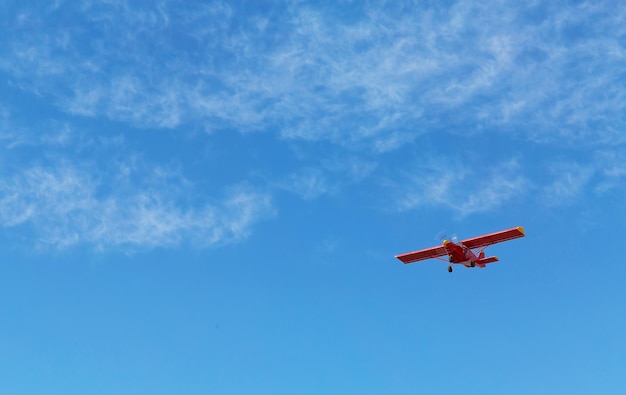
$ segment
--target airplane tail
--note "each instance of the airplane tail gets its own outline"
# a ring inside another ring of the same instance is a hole
[[[485,259],[484,255],[484,252],[479,255],[480,260],[479,258],[476,262],[476,266],[482,267],[484,268],[487,264],[491,263],[496,262],[499,260],[496,256],[486,257]]]

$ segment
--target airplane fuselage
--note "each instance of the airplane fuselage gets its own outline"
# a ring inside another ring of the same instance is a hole
[[[475,255],[473,251],[462,244],[453,242],[452,241],[444,240],[443,245],[449,257],[449,262],[455,264],[462,264],[467,267],[474,267],[476,263],[481,257]]]

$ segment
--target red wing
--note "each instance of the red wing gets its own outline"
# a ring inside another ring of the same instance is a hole
[[[418,261],[432,258],[436,258],[442,256],[447,255],[446,249],[442,246],[437,246],[417,251],[401,254],[395,257],[406,264]]]
[[[520,225],[519,227],[501,231],[481,236],[476,237],[461,241],[462,244],[471,249],[477,248],[484,247],[497,243],[502,242],[521,237],[525,236],[524,230]]]

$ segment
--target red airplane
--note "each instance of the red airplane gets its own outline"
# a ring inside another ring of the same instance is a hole
[[[458,242],[447,240],[443,240],[443,245],[412,252],[396,255],[396,258],[406,264],[428,259],[434,258],[445,260],[440,257],[447,255],[450,263],[448,267],[448,272],[452,272],[452,264],[461,264],[468,268],[472,268],[477,266],[483,268],[488,264],[498,261],[496,256],[486,257],[484,251],[487,246],[525,236],[523,227],[518,227],[509,229],[468,239]],[[481,249],[477,251],[471,251],[475,249]]]

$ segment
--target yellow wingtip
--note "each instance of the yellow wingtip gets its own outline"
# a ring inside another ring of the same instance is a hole
[[[525,232],[523,227],[522,226],[518,226],[517,228],[522,234],[523,235],[525,236]]]

